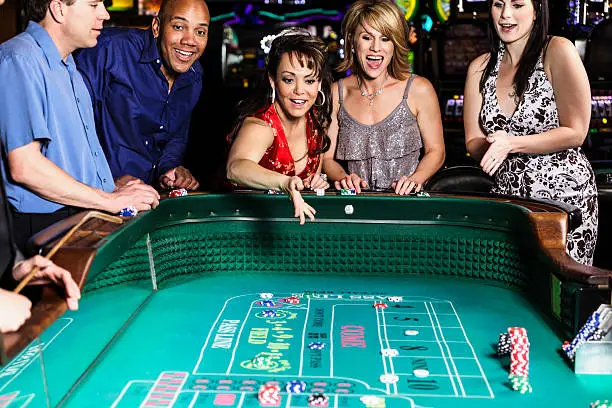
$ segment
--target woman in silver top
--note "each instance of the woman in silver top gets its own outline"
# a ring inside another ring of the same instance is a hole
[[[383,189],[392,188],[399,195],[420,191],[424,183],[442,166],[445,156],[441,118],[437,96],[430,82],[425,78],[410,74],[407,60],[409,31],[400,9],[391,2],[383,0],[357,0],[348,10],[343,21],[343,28],[346,57],[338,68],[343,71],[349,69],[352,74],[332,86],[333,104],[332,122],[328,132],[331,139],[331,147],[324,157],[323,169],[336,188],[355,189],[358,194],[362,188]],[[335,159],[348,161],[349,175]],[[424,146],[424,154],[419,163],[420,148]]]

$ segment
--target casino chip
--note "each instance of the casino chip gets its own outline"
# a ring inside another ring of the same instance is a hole
[[[275,302],[272,300],[264,300],[261,302],[263,306],[270,307],[271,307],[275,306]]]
[[[259,355],[255,357],[251,360],[251,362],[252,366],[257,369],[261,369],[270,367],[272,362],[272,358],[268,355]]]
[[[384,309],[388,307],[388,304],[380,302],[375,302],[377,303],[374,303],[373,307],[377,309]]]
[[[288,298],[283,299],[283,302],[288,303],[293,305],[301,303],[299,297],[293,296],[290,297],[286,297]]]
[[[403,301],[403,297],[401,296],[390,296],[386,299],[390,302],[401,302]]]
[[[521,394],[530,393],[532,392],[532,388],[528,380],[528,376],[516,375],[511,374],[509,377],[512,389],[515,391],[519,391]]]
[[[612,401],[606,400],[598,400],[590,404],[590,408],[612,408]]]
[[[319,393],[314,393],[316,394],[311,394],[308,398],[308,403],[310,407],[328,407],[328,402],[329,400],[327,396],[323,394]]]
[[[399,380],[399,376],[394,374],[390,374],[386,373],[388,374],[382,374],[379,378],[380,381],[385,384],[394,384],[398,382]]]
[[[377,396],[371,395],[365,395],[360,398],[361,402],[368,407],[381,406],[385,406],[383,405],[385,401],[383,398]]]
[[[427,193],[423,191],[421,191],[416,194],[417,197],[429,197],[431,196]]]
[[[389,357],[395,357],[399,355],[399,353],[397,349],[394,349],[388,348],[386,349],[381,349],[380,353],[381,353],[382,356]]]
[[[427,369],[414,369],[413,371],[413,375],[418,378],[424,378],[428,377],[430,373],[429,372]]]
[[[176,189],[172,190],[169,194],[169,197],[176,197],[187,196],[188,194],[187,190],[183,188],[179,188],[181,189]]]
[[[316,189],[314,190],[317,196],[325,196],[325,189]]]
[[[297,380],[293,380],[293,381],[288,382],[285,387],[286,392],[289,393],[294,394],[298,394],[303,393],[306,389],[306,383],[302,381]]]
[[[270,310],[264,310],[263,312],[263,316],[266,317],[276,317],[277,314],[275,310],[268,309]]]
[[[260,293],[259,295],[261,299],[265,299],[266,300],[274,298],[272,293]]]
[[[509,355],[512,349],[512,345],[511,338],[509,333],[500,333],[499,338],[497,346],[497,355],[501,357],[502,356],[504,356]]]
[[[356,193],[355,189],[341,189],[340,191],[340,195],[356,195]]]
[[[351,205],[346,205],[344,209],[345,214],[348,215],[352,215],[354,212],[354,207]]]
[[[404,330],[404,335],[407,336],[415,336],[419,334],[419,332],[418,330],[410,329],[406,329],[408,330]]]
[[[137,215],[138,211],[135,206],[128,206],[120,211],[119,216],[128,217],[132,217]]]
[[[316,342],[312,342],[308,344],[308,348],[312,350],[321,350],[325,347],[325,343],[317,341]]]
[[[258,394],[258,400],[261,406],[280,406],[281,398],[280,391],[280,387],[277,385],[265,384],[260,387]]]

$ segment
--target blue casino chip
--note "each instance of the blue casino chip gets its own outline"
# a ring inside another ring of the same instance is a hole
[[[138,211],[135,206],[128,206],[120,211],[119,215],[125,217],[131,217],[137,215]]]
[[[266,310],[264,311],[263,312],[263,316],[266,317],[276,317],[276,311],[272,310]]]
[[[267,307],[271,307],[275,306],[275,302],[272,300],[263,300],[262,303],[262,305]]]
[[[312,342],[308,344],[308,348],[312,350],[321,350],[325,347],[325,343],[316,341],[318,342]]]
[[[306,383],[302,381],[296,380],[294,380],[287,383],[285,389],[287,393],[298,394],[305,392],[306,388]]]

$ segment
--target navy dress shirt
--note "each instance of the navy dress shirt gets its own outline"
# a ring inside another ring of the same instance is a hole
[[[168,92],[169,85],[161,70],[162,61],[151,30],[116,28],[104,29],[96,47],[82,50],[75,54],[77,66],[84,78],[91,95],[94,109],[97,133],[114,177],[129,174],[153,185],[157,183],[159,177],[167,171],[180,165],[186,150],[191,114],[201,92],[203,69],[197,60],[188,71],[177,77],[170,92]]]

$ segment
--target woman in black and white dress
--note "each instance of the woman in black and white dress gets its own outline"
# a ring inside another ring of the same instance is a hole
[[[597,192],[593,170],[580,148],[587,134],[590,117],[590,89],[587,75],[574,45],[565,38],[548,36],[548,0],[490,0],[490,36],[493,40],[491,52],[474,59],[469,68],[465,87],[464,118],[467,150],[480,164],[484,171],[495,178],[494,193],[561,201],[579,207],[582,213],[582,225],[568,235],[567,250],[571,257],[583,264],[592,265],[597,235],[598,209]]]

